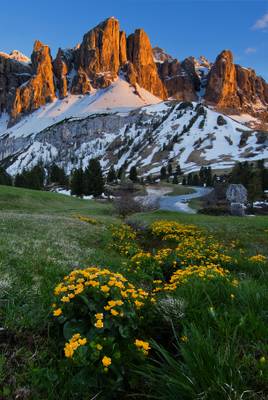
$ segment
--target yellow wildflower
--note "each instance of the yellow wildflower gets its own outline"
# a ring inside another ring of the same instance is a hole
[[[112,361],[110,357],[104,356],[102,359],[102,363],[104,367],[109,367],[112,363]]]
[[[62,314],[62,310],[63,309],[59,308],[55,310],[54,309],[53,315],[56,316],[60,316]]]
[[[97,320],[95,324],[94,324],[96,328],[100,329],[103,328],[104,324],[103,326],[103,321],[99,319],[100,320]]]

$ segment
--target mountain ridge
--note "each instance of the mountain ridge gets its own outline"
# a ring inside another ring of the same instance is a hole
[[[100,158],[103,168],[107,169],[113,163],[118,168],[123,165],[127,170],[135,162],[144,174],[159,173],[162,163],[179,162],[186,173],[206,165],[222,168],[229,168],[237,161],[268,159],[268,139],[264,129],[267,119],[268,85],[262,78],[256,76],[255,71],[234,64],[231,51],[223,50],[213,64],[203,56],[197,59],[191,56],[180,62],[157,47],[153,49],[145,30],[139,29],[128,36],[120,29],[118,19],[109,18],[85,34],[81,43],[72,49],[59,49],[54,61],[48,46],[36,40],[30,62],[18,50],[8,55],[0,52],[0,162],[12,175],[39,162],[46,164],[56,162],[70,172],[72,168],[84,165],[92,157]],[[147,106],[152,107],[152,112],[148,112]],[[170,114],[175,123],[169,121]]]
[[[183,101],[194,101],[201,100],[205,103],[227,113],[237,114],[244,112],[259,118],[264,122],[268,122],[268,85],[263,78],[257,76],[253,69],[241,67],[233,62],[233,57],[230,50],[225,50],[221,52],[214,63],[208,63],[203,56],[203,66],[193,57],[189,57],[181,62],[166,53],[158,47],[158,55],[161,59],[157,59],[157,47],[153,50],[149,38],[143,29],[138,29],[133,33],[127,36],[120,28],[119,21],[112,16],[87,32],[79,46],[65,50],[59,48],[56,57],[52,59],[49,47],[39,41],[35,42],[30,62],[18,62],[26,56],[11,56],[7,57],[0,53],[0,113],[7,112],[10,116],[9,125],[15,124],[21,117],[28,114],[56,98],[63,98],[70,94],[90,94],[93,90],[110,86],[121,73],[132,86],[138,85],[163,100],[170,98]],[[199,74],[203,68],[203,76]]]

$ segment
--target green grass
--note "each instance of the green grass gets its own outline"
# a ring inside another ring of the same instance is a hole
[[[53,215],[55,214],[71,216],[73,214],[78,213],[86,215],[91,215],[108,216],[111,214],[112,206],[106,203],[104,204],[100,202],[84,200],[50,192],[43,192],[26,189],[4,186],[0,186],[0,210],[5,212],[9,211],[22,213],[37,214],[46,214]]]
[[[114,213],[113,204],[79,199],[52,193],[0,186],[0,327],[5,329],[0,331],[0,398],[11,400],[15,398],[33,400],[84,399],[73,393],[71,385],[72,369],[66,370],[66,361],[60,362],[62,344],[55,341],[57,335],[50,313],[54,286],[73,268],[92,265],[109,266],[114,270],[122,270],[122,257],[110,249],[111,237],[108,226],[122,222]],[[168,352],[160,370],[149,371],[150,382],[158,382],[162,375],[161,394],[163,399],[176,399],[177,390],[187,393],[182,399],[194,399],[196,387],[189,386],[189,381],[175,380],[178,373],[187,366],[188,378],[204,389],[213,371],[213,364],[217,367],[213,376],[218,379],[213,388],[215,398],[207,396],[207,400],[224,399],[217,391],[216,383],[222,384],[225,375],[220,375],[223,367],[226,374],[231,373],[240,385],[239,376],[233,356],[233,351],[243,354],[248,351],[248,358],[242,366],[246,370],[249,381],[253,354],[259,357],[263,335],[266,331],[264,322],[267,293],[267,270],[242,262],[241,254],[247,256],[260,253],[268,256],[268,217],[218,217],[202,215],[191,215],[173,212],[158,211],[131,216],[130,221],[149,224],[158,219],[168,219],[199,226],[225,244],[233,254],[239,257],[238,271],[244,281],[237,291],[235,306],[228,300],[228,307],[224,308],[224,300],[231,296],[227,289],[211,287],[206,292],[202,286],[182,290],[180,294],[187,304],[187,314],[184,324],[179,325],[178,332],[184,327],[186,333],[194,338],[184,350],[184,360],[174,360],[169,348],[158,351]],[[207,310],[211,304],[218,305],[221,317],[215,324]],[[208,355],[209,368],[201,383],[202,365],[198,366],[197,360],[204,361],[206,351]],[[95,225],[84,223],[73,217],[78,214],[93,217],[99,222]],[[167,334],[167,323],[159,319],[158,314],[155,330]],[[233,348],[223,349],[230,344],[234,329],[238,332]],[[174,385],[167,388],[164,383],[170,376]],[[176,185],[175,190],[189,190],[184,187]],[[212,338],[205,343],[206,334]],[[206,329],[211,323],[211,333]],[[228,373],[228,362],[232,363]],[[240,399],[233,395],[232,400]],[[260,376],[259,386],[262,391]],[[215,364],[213,357],[215,347]]]
[[[110,224],[119,222],[110,204],[73,198],[52,193],[0,186],[0,327],[4,327],[4,331],[0,331],[0,396],[6,393],[4,399],[13,399],[14,391],[24,388],[28,390],[27,381],[34,379],[31,375],[35,369],[40,372],[39,367],[49,355],[49,326],[53,289],[66,273],[74,268],[95,265],[110,266],[116,269],[121,258],[109,248],[110,233],[108,228]],[[97,226],[73,218],[77,214],[94,217],[98,222]],[[12,356],[14,363],[7,363],[6,369],[1,367],[4,359],[8,359]],[[3,392],[1,392],[1,380],[3,380]]]

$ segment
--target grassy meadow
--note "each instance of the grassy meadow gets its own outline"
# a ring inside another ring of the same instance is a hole
[[[164,399],[245,400],[268,399],[268,263],[268,217],[217,217],[160,211],[130,216],[127,221],[134,229],[122,223],[110,203],[77,199],[52,193],[0,186],[0,400],[114,399],[141,398]],[[56,294],[53,290],[61,281]]]

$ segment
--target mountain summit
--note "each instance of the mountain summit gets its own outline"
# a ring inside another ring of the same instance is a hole
[[[153,48],[147,35],[142,28],[127,36],[120,28],[118,20],[112,16],[85,34],[80,44],[70,49],[59,49],[54,60],[48,46],[36,39],[30,60],[16,50],[10,54],[0,53],[0,164],[13,174],[42,162],[46,165],[55,162],[70,172],[73,167],[85,166],[90,158],[98,157],[106,170],[113,164],[116,168],[136,166],[145,174],[158,173],[164,162],[179,162],[184,171],[198,170],[202,165],[225,168],[231,167],[236,161],[268,159],[268,135],[259,129],[268,122],[268,85],[254,70],[234,64],[232,52],[228,49],[221,52],[213,64],[203,56],[198,59],[192,56],[180,61],[158,47]]]
[[[268,117],[267,109],[268,105],[268,85],[262,78],[257,76],[254,70],[245,68],[234,64],[231,51],[225,49],[211,66],[204,57],[198,61],[193,57],[189,57],[181,62],[169,55],[159,48],[152,48],[149,38],[143,29],[138,29],[127,37],[124,31],[120,30],[119,21],[112,16],[85,34],[80,45],[75,48],[65,50],[59,49],[56,58],[52,60],[49,47],[39,41],[35,42],[31,60],[16,51],[8,55],[0,52],[0,112],[7,112],[10,116],[10,125],[15,124],[23,115],[28,114],[56,98],[64,98],[70,94],[80,95],[92,93],[96,89],[108,88],[119,76],[124,77],[134,88],[138,85],[163,100],[170,98],[191,101],[201,100],[206,103],[228,113],[237,114],[244,112],[267,121]],[[203,67],[203,72],[200,76],[200,67]]]

